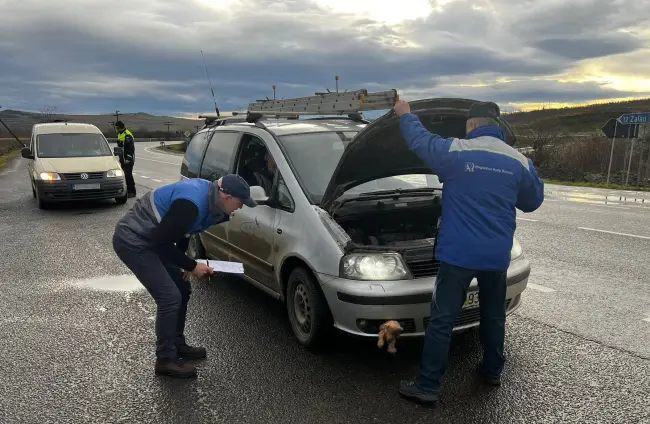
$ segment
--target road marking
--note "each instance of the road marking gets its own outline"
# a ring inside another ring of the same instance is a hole
[[[142,175],[139,177],[146,179],[148,179],[150,177]]]
[[[164,181],[157,179],[151,179],[156,182],[162,183]]]
[[[650,236],[644,236],[625,233],[616,232],[597,229],[585,227],[578,227],[578,229],[582,229],[583,230],[599,232],[617,235],[619,235],[631,237],[645,239],[649,239],[650,241]]]
[[[650,317],[643,319],[642,321],[650,322]]]
[[[539,221],[535,219],[534,219],[518,217],[516,219],[524,221],[537,222]]]
[[[174,165],[178,166],[182,164],[180,162],[176,163],[164,161],[157,160],[145,158],[140,157],[139,160],[142,160],[155,162],[167,164]]]
[[[550,288],[532,283],[528,282],[527,287],[538,291],[547,293],[554,292],[557,290]]]

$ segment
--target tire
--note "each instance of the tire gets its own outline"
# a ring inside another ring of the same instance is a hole
[[[119,205],[123,205],[127,203],[128,197],[128,195],[126,195],[122,197],[115,198],[115,202]]]
[[[193,259],[204,259],[206,258],[205,254],[205,250],[202,244],[198,234],[193,234],[190,238],[186,254]]]
[[[35,193],[35,196],[37,203],[39,209],[47,209],[47,205],[39,195],[37,190]]]
[[[298,340],[300,344],[309,349],[318,349],[324,346],[331,333],[332,325],[332,318],[325,298],[312,274],[303,267],[296,267],[290,274],[287,284],[287,290],[286,303],[288,316],[294,335]]]

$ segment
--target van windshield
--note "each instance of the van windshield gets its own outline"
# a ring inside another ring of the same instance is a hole
[[[113,154],[102,134],[82,133],[60,133],[58,134],[42,134],[37,136],[36,144],[37,154],[39,158],[59,158],[82,157],[112,156]]]
[[[307,191],[316,204],[320,204],[321,200],[344,151],[357,132],[347,132],[329,131],[331,132],[297,134],[281,136],[278,138],[287,155],[288,160]],[[435,175],[412,174],[383,178],[370,181],[350,189],[344,194],[358,194],[382,190],[407,189],[426,187],[440,188],[441,184]]]

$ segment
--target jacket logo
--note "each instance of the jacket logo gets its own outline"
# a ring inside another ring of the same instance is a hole
[[[86,173],[81,173],[80,178],[84,180],[87,180],[88,178],[88,174]]]
[[[468,172],[474,172],[475,164],[471,162],[466,162],[465,165],[465,171]]]

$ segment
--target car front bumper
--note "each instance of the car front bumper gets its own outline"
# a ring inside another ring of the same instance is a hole
[[[40,198],[46,202],[60,202],[75,201],[98,200],[120,198],[126,196],[126,183],[124,177],[116,178],[101,178],[85,180],[80,179],[76,180],[69,179],[53,181],[34,180],[34,184]],[[85,185],[92,184],[91,188],[86,188]]]
[[[398,320],[404,329],[402,337],[420,337],[424,335],[430,314],[430,307],[436,276],[411,280],[389,281],[366,281],[350,280],[323,274],[318,274],[322,289],[334,318],[334,326],[344,332],[360,336],[376,337],[379,325],[388,320]],[[523,256],[511,262],[507,275],[506,314],[509,315],[521,305],[521,294],[526,288],[530,271],[530,262]],[[477,326],[480,322],[479,307],[469,307],[461,310],[454,324],[454,333]],[[478,290],[478,283],[474,278],[467,293]]]

